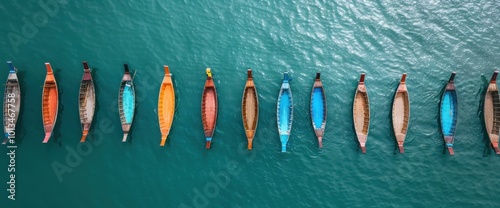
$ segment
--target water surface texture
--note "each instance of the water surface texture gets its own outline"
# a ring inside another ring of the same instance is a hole
[[[5,81],[9,70],[4,61],[12,60],[19,71],[23,105],[17,128],[16,175],[16,201],[7,199],[8,161],[6,146],[0,152],[0,207],[407,207],[498,207],[500,159],[488,147],[482,122],[482,100],[487,80],[500,65],[500,4],[492,0],[353,1],[340,0],[214,1],[114,1],[104,0],[66,1],[60,0],[10,1],[0,3],[0,62],[0,81]],[[452,71],[457,71],[458,117],[454,157],[445,153],[439,126],[439,102],[442,90]],[[405,144],[405,155],[397,153],[390,120],[391,103],[402,72],[408,73],[407,84],[411,101],[411,120]],[[42,144],[43,130],[41,111],[42,87],[46,71],[43,62],[51,62],[60,90],[60,110],[55,134],[48,144]],[[371,105],[371,123],[366,155],[360,153],[352,124],[352,105],[358,79],[361,72],[367,73],[366,81]],[[164,72],[163,65],[169,65],[176,89],[177,107],[173,127],[165,147],[159,147],[160,135],[157,114],[157,98]],[[92,69],[96,87],[96,115],[86,143],[80,144],[81,133],[78,108],[78,95],[84,59]],[[206,150],[200,108],[206,66],[212,69],[219,96],[219,116],[211,150]],[[129,141],[123,144],[117,101],[124,62],[137,72],[134,81],[137,105]],[[252,151],[246,150],[247,142],[241,120],[241,102],[247,68],[252,68],[260,103],[259,123]],[[277,96],[285,70],[294,78],[291,86],[294,96],[294,123],[286,153],[282,153],[276,122]],[[328,104],[328,116],[323,149],[319,149],[311,124],[309,107],[311,88],[317,71],[321,71]]]

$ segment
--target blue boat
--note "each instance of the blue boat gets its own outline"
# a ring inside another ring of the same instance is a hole
[[[327,112],[326,98],[323,86],[320,77],[320,72],[317,72],[316,76],[315,81],[312,88],[310,106],[311,117],[312,125],[318,141],[319,147],[322,148],[322,141],[325,129],[326,124]]]
[[[454,141],[454,137],[456,129],[457,119],[457,96],[454,84],[454,78],[456,74],[454,71],[445,87],[440,103],[440,123],[441,129],[445,143],[450,155],[454,155],[453,145]]]
[[[125,72],[122,79],[120,87],[118,102],[120,118],[122,127],[124,134],[122,142],[126,142],[133,120],[134,116],[135,108],[135,92],[133,82],[133,78],[131,75],[127,64],[124,64]]]
[[[293,118],[293,103],[292,94],[289,83],[292,80],[288,76],[288,72],[285,72],[278,98],[277,107],[277,122],[282,148],[282,152],[286,152],[286,147],[290,136]]]

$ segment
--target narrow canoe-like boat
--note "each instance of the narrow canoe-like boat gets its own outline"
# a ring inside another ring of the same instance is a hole
[[[82,132],[82,137],[80,142],[85,142],[87,136],[91,126],[92,121],[94,116],[95,108],[95,94],[94,83],[92,79],[90,67],[89,69],[87,62],[83,62],[84,73],[80,84],[79,97],[79,110]]]
[[[323,85],[320,78],[320,72],[317,72],[315,80],[312,88],[311,95],[310,107],[311,119],[312,125],[318,141],[319,147],[322,148],[322,141],[325,129],[326,123],[327,113],[327,109],[326,98],[324,90]]]
[[[409,123],[410,113],[410,103],[409,96],[406,85],[406,73],[403,73],[402,77],[394,98],[392,109],[392,121],[394,133],[397,141],[400,153],[404,153],[404,147],[403,147],[408,127]]]
[[[4,128],[5,136],[4,140],[1,144],[6,144],[11,139],[15,139],[15,129],[19,114],[20,114],[21,96],[21,91],[16,72],[18,71],[13,65],[11,61],[8,61],[7,64],[9,68],[9,73],[5,88],[3,108]]]
[[[47,143],[52,135],[54,127],[56,123],[58,111],[58,90],[56,81],[50,63],[45,63],[47,73],[44,86],[43,88],[42,105],[43,125],[44,123],[45,137],[42,143]]]
[[[164,66],[165,75],[164,76],[160,89],[158,101],[158,115],[159,123],[161,134],[161,141],[160,146],[164,146],[170,131],[173,121],[175,110],[175,93],[170,71],[168,66]]]
[[[125,73],[124,74],[120,86],[118,101],[119,113],[122,127],[124,134],[122,142],[126,142],[133,120],[134,116],[135,108],[135,93],[132,76],[128,68],[128,64],[124,64]]]
[[[243,94],[242,103],[242,113],[243,123],[246,135],[248,142],[248,150],[251,150],[254,137],[258,122],[259,110],[259,106],[257,90],[254,83],[251,69],[248,69],[247,74],[247,79]]]
[[[210,149],[212,139],[215,129],[217,120],[218,108],[217,94],[214,82],[212,76],[210,68],[207,68],[206,71],[207,76],[202,96],[201,112],[202,116],[202,121],[205,135],[206,139],[206,149]]]
[[[490,80],[486,93],[484,100],[484,119],[487,132],[489,138],[492,146],[496,154],[500,154],[500,151],[498,147],[500,126],[500,98],[498,92],[498,88],[496,83],[496,79],[499,71],[495,71]]]
[[[457,119],[457,96],[455,87],[454,82],[454,78],[457,73],[453,72],[450,77],[448,82],[445,87],[440,103],[440,125],[443,136],[445,143],[450,155],[454,155],[453,145],[454,141],[454,137],[456,129]]]
[[[282,152],[286,152],[287,145],[290,135],[292,126],[293,118],[293,99],[291,89],[289,83],[292,80],[288,76],[288,72],[285,72],[278,98],[277,107],[277,122],[280,139],[282,147]]]
[[[366,153],[366,145],[370,122],[370,109],[369,100],[366,87],[364,82],[366,74],[362,73],[358,84],[354,98],[353,107],[353,116],[354,126],[356,134],[362,153]]]

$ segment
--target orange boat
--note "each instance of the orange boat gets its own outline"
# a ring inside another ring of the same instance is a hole
[[[95,108],[95,96],[94,83],[92,79],[90,67],[89,69],[87,62],[84,61],[83,64],[84,69],[84,73],[81,81],[79,93],[79,111],[81,123],[82,131],[82,137],[80,142],[85,142],[87,136],[91,126],[92,121],[94,116]]]
[[[45,136],[43,143],[47,143],[52,135],[54,126],[55,126],[58,112],[58,91],[56,81],[50,63],[45,63],[47,73],[43,89],[42,104],[42,111]]]
[[[175,93],[170,71],[168,66],[164,66],[165,73],[162,84],[160,88],[159,96],[158,101],[158,114],[160,130],[162,135],[161,140],[160,146],[164,146],[170,131],[173,121],[175,110]]]
[[[251,150],[254,137],[258,122],[259,109],[259,105],[257,91],[253,79],[252,74],[252,70],[248,68],[247,75],[247,79],[243,94],[242,103],[242,117],[246,135],[248,142],[248,150]]]
[[[206,149],[210,149],[212,139],[216,126],[218,109],[217,94],[216,90],[215,85],[212,78],[211,69],[207,67],[206,71],[207,77],[204,88],[202,96],[202,102],[201,107],[202,115],[202,119],[206,141]]]

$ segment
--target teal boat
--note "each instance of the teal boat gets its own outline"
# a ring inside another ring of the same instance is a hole
[[[127,64],[124,64],[125,72],[121,81],[119,95],[118,100],[118,104],[121,123],[124,135],[122,141],[123,142],[127,141],[128,134],[132,125],[135,109],[135,92],[133,82],[133,77],[132,77]]]
[[[448,82],[445,87],[440,103],[440,124],[443,137],[446,146],[448,150],[450,155],[454,155],[453,145],[457,122],[457,96],[454,83],[454,78],[457,73],[453,72],[450,77]]]
[[[21,94],[19,82],[16,74],[17,70],[13,65],[11,61],[8,61],[7,64],[9,68],[9,72],[7,80],[5,87],[4,98],[3,116],[4,124],[4,129],[5,135],[4,140],[1,144],[6,144],[11,139],[15,139],[15,129],[18,119],[20,112],[21,98]]]
[[[320,77],[320,72],[317,72],[314,84],[312,89],[311,96],[310,108],[312,125],[318,141],[319,147],[322,148],[322,141],[325,129],[326,124],[327,112],[326,98],[323,86]]]
[[[292,94],[289,83],[292,80],[288,76],[288,72],[285,72],[278,98],[277,107],[277,122],[282,148],[282,152],[286,152],[287,145],[290,135],[292,126],[293,116],[293,103]]]

